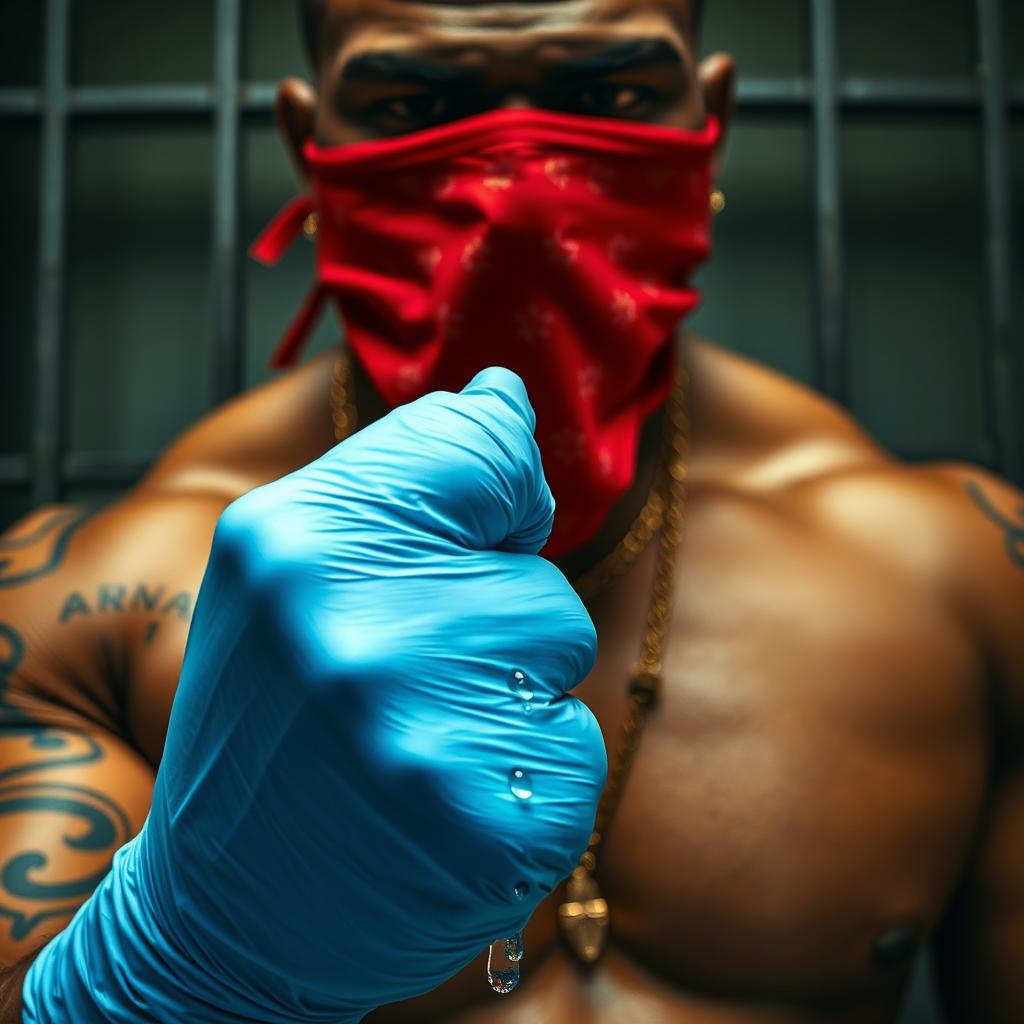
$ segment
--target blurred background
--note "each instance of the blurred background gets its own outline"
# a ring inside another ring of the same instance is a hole
[[[295,187],[270,115],[275,80],[306,71],[293,0],[40,0],[4,5],[0,53],[0,529],[35,504],[61,499],[100,505],[122,493],[175,435],[223,398],[267,379],[267,357],[311,281],[311,248],[297,245],[274,272],[247,262],[244,248]],[[985,464],[1022,483],[1021,450],[1024,445],[1024,338],[1022,304],[1024,233],[1024,1],[1011,0],[710,0],[702,49],[734,52],[742,70],[739,113],[722,185],[729,205],[716,224],[716,257],[704,274],[705,304],[692,326],[704,335],[810,383],[847,405],[883,445],[909,459],[951,457]],[[940,1021],[930,991],[930,960],[922,959],[906,1012],[906,1024]],[[329,315],[312,348],[332,344],[339,330]]]

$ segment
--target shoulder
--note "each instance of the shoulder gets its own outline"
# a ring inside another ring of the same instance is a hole
[[[814,519],[900,575],[902,579],[944,600],[971,634],[997,677],[1009,685],[1024,712],[1024,538],[1024,495],[1011,484],[984,468],[964,463],[944,462],[909,464],[890,458],[873,463],[856,464],[802,484],[800,495]]]
[[[130,676],[132,663],[153,656],[148,644],[155,623],[178,657],[176,634],[186,629],[220,513],[240,495],[321,455],[331,437],[328,395],[333,353],[328,353],[214,410],[177,439],[137,486],[117,502],[95,513],[68,504],[38,509],[0,534],[0,663],[18,646],[18,670],[5,671],[3,682],[20,687],[53,704],[111,706],[109,686]]]
[[[116,733],[123,709],[120,689],[154,634],[150,623],[157,622],[161,643],[184,637],[218,517],[228,501],[223,495],[168,493],[130,496],[97,513],[70,506],[47,507],[30,514],[0,536],[0,691],[9,689],[40,708],[64,710]]]
[[[32,512],[0,534],[0,619],[16,616],[38,603],[46,604],[70,588],[79,589],[136,577],[163,574],[172,577],[182,575],[192,561],[205,562],[216,519],[233,498],[225,492],[148,491],[131,493],[104,509],[94,511],[71,505],[50,506]]]
[[[931,480],[946,523],[950,558],[955,566],[957,590],[986,645],[995,677],[1003,684],[996,696],[1006,701],[1004,721],[1015,723],[1018,742],[1024,741],[1024,491],[987,469],[964,463],[952,462],[931,465],[924,469]]]
[[[819,483],[841,474],[889,470],[899,465],[844,408],[804,384],[762,364],[704,340],[693,338],[688,353],[691,379],[690,402],[695,469],[753,492],[770,492],[811,483]]]
[[[956,462],[905,463],[884,449],[846,410],[796,380],[703,341],[695,349],[695,383],[706,387],[705,407],[694,387],[695,434],[702,412],[715,422],[715,433],[727,439],[720,447],[731,455],[711,458],[712,474],[749,494],[777,503],[812,530],[825,532],[838,543],[847,544],[905,582],[949,601],[1008,681],[1024,673],[1024,493],[985,468]],[[1015,686],[1024,708],[1024,678]]]
[[[997,502],[1013,502],[1016,489],[986,469],[964,463],[938,462],[907,463],[890,453],[846,409],[806,385],[754,361],[703,341],[695,349],[699,387],[707,394],[693,394],[694,435],[699,433],[701,417],[713,422],[708,433],[726,440],[713,442],[711,462],[716,472],[730,472],[743,486],[755,490],[817,494],[827,498],[851,499],[856,495],[870,504],[859,506],[863,512],[882,502],[890,514],[925,515],[936,530],[950,537],[964,533],[981,541],[984,534],[978,512],[992,504],[984,495],[991,494]]]
[[[32,596],[94,574],[109,577],[130,565],[142,570],[155,567],[169,560],[168,545],[159,543],[160,539],[170,542],[178,555],[182,546],[199,547],[212,533],[212,523],[233,498],[226,492],[190,492],[171,490],[148,490],[131,493],[106,508],[96,511],[72,505],[49,506],[32,512],[0,534],[0,613]]]

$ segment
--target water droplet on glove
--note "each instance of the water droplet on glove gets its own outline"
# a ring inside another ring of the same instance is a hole
[[[487,975],[488,981],[492,990],[500,994],[508,994],[518,985],[520,975],[518,962],[509,960],[506,954],[506,945],[509,939],[499,939],[491,944],[488,954]]]
[[[519,669],[513,669],[509,677],[509,689],[524,701],[531,701],[534,695],[531,684],[529,679],[523,671]]]
[[[529,884],[524,880],[523,880],[516,883],[513,890],[513,893],[517,901],[523,901],[528,894],[530,890]]]
[[[521,800],[529,800],[533,794],[532,780],[528,773],[518,768],[511,771],[509,775],[509,787],[512,794]]]
[[[523,945],[523,937],[522,932],[518,932],[504,940],[504,951],[506,959],[514,963],[518,963],[522,959],[524,950]]]

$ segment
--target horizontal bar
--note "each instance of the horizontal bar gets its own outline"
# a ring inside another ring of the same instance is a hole
[[[131,484],[143,476],[156,459],[156,455],[150,456],[134,453],[72,452],[66,455],[63,461],[63,477],[67,482],[79,484]]]
[[[43,107],[40,90],[35,89],[5,88],[0,90],[0,117],[33,115],[40,115]]]
[[[249,82],[240,84],[239,99],[240,107],[245,113],[263,113],[272,112],[278,87],[276,82]]]
[[[214,87],[199,83],[178,85],[102,86],[77,87],[66,91],[67,113],[75,115],[129,115],[138,113],[179,114],[206,113],[214,109]],[[41,90],[0,88],[0,116],[37,116],[44,110]]]
[[[87,452],[68,452],[63,461],[63,475],[67,481],[75,483],[130,483],[140,478],[158,457],[135,453]]]
[[[763,76],[741,79],[738,86],[737,103],[741,106],[757,107],[766,106],[796,107],[801,108],[809,105],[812,97],[812,89],[811,80],[804,76],[785,77],[781,76],[767,77]]]
[[[979,107],[981,99],[976,81],[972,78],[920,79],[873,77],[847,77],[839,81],[838,100],[841,106],[852,109],[893,107],[944,111],[962,109],[971,110]],[[757,77],[739,81],[738,102],[741,107],[806,107],[814,101],[814,88],[810,78],[797,76],[792,78],[774,77]],[[1024,90],[1020,100],[1024,106]]]
[[[177,114],[204,113],[213,109],[215,92],[211,84],[196,84],[137,86],[101,86],[73,88],[70,92],[69,107],[71,114],[86,115],[97,115],[151,113],[166,113]]]
[[[845,108],[906,108],[943,111],[977,109],[981,104],[979,89],[974,78],[924,79],[872,77],[848,77],[840,81],[839,102]],[[216,105],[216,89],[212,83],[184,83],[163,85],[117,86],[80,86],[69,90],[69,114],[92,116],[141,113],[172,114],[212,113]],[[813,96],[812,80],[806,76],[753,76],[740,80],[738,100],[741,109],[810,107]],[[40,115],[43,106],[40,89],[0,88],[0,117]],[[240,84],[239,101],[243,112],[259,114],[272,112],[277,86],[275,82],[250,82]],[[1019,82],[1009,91],[1012,110],[1024,112],[1024,82]]]
[[[77,452],[65,454],[61,466],[63,481],[78,484],[104,484],[129,485],[139,480],[156,460],[158,455],[148,456],[136,453]],[[31,454],[0,454],[0,487],[29,486],[33,479]]]
[[[11,454],[0,454],[0,486],[26,486],[31,483],[31,457],[27,455]]]
[[[904,107],[945,110],[978,108],[981,101],[980,91],[975,78],[923,78],[847,77],[840,81],[840,102],[846,106],[857,108],[866,107]]]

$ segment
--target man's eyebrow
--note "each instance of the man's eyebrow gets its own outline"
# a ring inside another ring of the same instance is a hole
[[[624,71],[663,65],[683,66],[683,58],[679,50],[664,38],[637,38],[618,43],[594,53],[561,61],[551,68],[550,75],[557,80],[574,80],[598,77]]]
[[[477,70],[447,63],[440,63],[401,54],[382,52],[367,52],[353,56],[343,67],[340,77],[341,81],[347,84],[358,82],[367,83],[393,82],[397,80],[431,86],[464,84],[478,79],[480,74]]]
[[[481,77],[478,69],[385,51],[371,51],[355,55],[343,67],[340,78],[346,84],[402,81],[428,86],[452,86],[472,83]],[[562,82],[593,78],[633,69],[664,65],[682,66],[683,58],[679,50],[664,38],[639,38],[624,41],[590,54],[566,59],[553,64],[547,70],[547,77]]]

